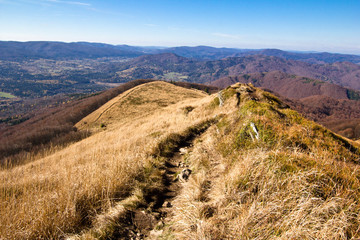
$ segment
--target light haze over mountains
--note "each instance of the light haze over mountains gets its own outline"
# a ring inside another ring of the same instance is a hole
[[[0,40],[31,41],[56,41],[75,42],[82,41],[145,46],[187,46],[208,45],[218,47],[243,48],[252,49],[277,48],[286,50],[319,51],[360,54],[360,34],[358,30],[360,2],[356,0],[340,1],[333,0],[323,1],[278,0],[272,1],[261,0],[223,1],[186,0],[178,1],[155,0],[151,1],[141,0],[137,1],[63,0],[0,0]]]

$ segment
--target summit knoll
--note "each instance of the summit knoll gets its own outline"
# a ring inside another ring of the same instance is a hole
[[[288,104],[305,116],[320,123],[334,131],[346,137],[356,139],[360,138],[360,92],[327,82],[315,79],[293,75],[278,71],[263,73],[243,74],[235,76],[224,77],[212,82],[213,85],[224,88],[237,82],[246,83],[250,82],[255,86],[267,89],[277,94]]]
[[[40,157],[24,165],[0,171],[1,186],[0,191],[0,238],[10,239],[249,239],[356,239],[360,237],[360,207],[359,203],[360,193],[360,153],[357,143],[337,135],[325,128],[304,118],[273,95],[250,84],[235,84],[216,94],[209,95],[198,90],[187,89],[164,82],[155,81],[139,85],[120,94],[77,123],[78,128],[91,130],[92,135],[44,157]]]

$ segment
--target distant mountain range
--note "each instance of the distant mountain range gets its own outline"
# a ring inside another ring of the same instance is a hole
[[[159,51],[157,52],[160,53],[172,53],[183,57],[196,59],[199,60],[218,60],[220,59],[229,57],[233,57],[237,55],[241,55],[245,56],[247,52],[248,53],[250,54],[253,52],[258,50],[247,49],[225,48],[217,48],[206,46],[198,46],[194,47],[182,46],[180,47],[166,48]]]
[[[313,63],[319,63],[350,62],[360,64],[360,56],[356,55],[330,53],[322,52],[316,53],[283,51],[278,49],[248,49],[226,48],[218,48],[206,46],[201,46],[191,47],[185,46],[168,48],[160,47],[143,47],[124,45],[115,45],[100,43],[78,42],[69,43],[44,41],[28,42],[0,41],[0,60],[38,59],[40,58],[53,59],[71,59],[90,58],[113,57],[133,57],[148,54],[173,53],[180,56],[200,60],[217,60],[229,57],[242,57],[254,55],[263,55],[280,57],[289,60],[295,60]]]
[[[249,49],[217,48],[205,46],[164,48],[160,47],[140,47],[124,45],[113,45],[98,43],[79,42],[75,43],[51,42],[0,42],[0,92],[9,93],[23,100],[69,93],[90,93],[105,89],[116,84],[125,83],[135,79],[159,79],[173,81],[184,81],[194,83],[205,83],[224,88],[236,82],[252,83],[256,86],[268,89],[284,97],[284,101],[308,117],[321,123],[339,133],[352,138],[359,138],[360,118],[360,106],[359,102],[360,96],[360,56],[343,54],[325,53],[292,52],[275,49],[265,49],[259,50]],[[9,112],[7,116],[11,115],[8,109],[20,105],[12,100],[3,98],[0,110]],[[21,113],[22,109],[14,108]]]
[[[132,48],[128,48],[125,46],[115,46],[106,44],[92,43],[82,43],[46,42],[0,42],[0,60],[15,60],[38,59],[42,58],[47,59],[53,59],[57,60],[62,59],[72,59],[91,58],[114,57],[134,57],[142,55],[141,51],[136,51]]]
[[[202,83],[210,83],[223,77],[240,75],[250,73],[280,71],[290,74],[316,79],[346,87],[360,90],[360,65],[348,62],[339,62],[328,64],[312,64],[301,61],[289,60],[280,57],[260,55],[256,55],[241,57],[231,57],[219,60],[209,61],[199,61],[192,59],[183,57],[170,53],[147,55],[138,57],[119,65],[117,70],[118,78],[132,80],[128,77],[143,78],[159,78],[159,76],[166,76],[167,73],[171,73],[181,75],[188,81]]]
[[[260,50],[249,51],[242,53],[238,53],[234,55],[238,57],[244,56],[257,55],[274,56],[284,58],[288,60],[293,60],[302,61],[310,63],[315,63],[319,64],[323,63],[346,62],[350,62],[358,64],[360,63],[360,56],[356,55],[339,54],[335,53],[321,52],[310,53],[304,52],[296,52],[284,51],[277,49],[266,49]]]
[[[148,48],[141,52],[130,51],[131,46],[111,46],[101,44],[83,43],[70,44],[56,43],[48,45],[44,43],[33,43],[34,47],[23,51],[18,48],[6,48],[9,54],[2,53],[0,57],[9,56],[10,49],[14,52],[28,56],[26,52],[40,52],[49,56],[56,56],[57,59],[33,59],[26,57],[19,57],[0,61],[0,92],[6,92],[18,97],[39,97],[61,93],[91,92],[106,88],[107,83],[124,83],[136,79],[157,79],[173,81],[185,81],[195,83],[211,83],[221,78],[246,74],[280,71],[289,74],[318,80],[356,90],[360,90],[360,64],[348,62],[341,62],[318,64],[295,60],[288,60],[281,57],[261,55],[253,55],[241,57],[229,57],[218,60],[202,60],[180,56],[173,53],[145,54],[145,51],[152,52],[157,48]],[[100,49],[99,54],[107,53],[109,57],[97,58],[76,58],[72,59],[60,58],[61,53],[64,57],[66,53],[73,56],[87,56],[85,49],[91,49],[98,45],[95,49]],[[57,52],[59,48],[68,47],[63,51]],[[109,55],[115,52],[119,55],[113,57]],[[70,47],[77,48],[77,52]],[[73,46],[81,46],[80,49]]]
[[[123,83],[138,79],[158,79],[176,82],[183,81],[190,83],[204,83],[223,88],[238,82],[247,83],[272,91],[285,103],[305,116],[329,128],[337,133],[352,139],[360,139],[360,56],[345,54],[283,51],[278,49],[251,49],[217,48],[206,46],[189,47],[185,46],[168,48],[160,47],[145,47],[83,42],[70,43],[58,42],[0,42],[0,127],[2,131],[10,124],[16,124],[26,120],[35,110],[52,107],[77,98]],[[203,86],[201,89],[209,93],[217,89],[210,86]],[[11,100],[3,96],[9,93],[17,97]],[[72,131],[72,126],[62,125],[68,131]],[[36,99],[43,96],[43,102]],[[39,136],[40,142],[46,138]],[[82,138],[77,132],[74,136]],[[74,112],[71,107],[71,117]]]

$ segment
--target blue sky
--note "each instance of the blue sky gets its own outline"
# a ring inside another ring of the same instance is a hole
[[[189,46],[206,45],[218,47],[257,48],[278,48],[286,50],[319,51],[339,52],[360,54],[360,0],[240,0],[236,1],[230,0],[180,0],[47,0],[0,0],[0,40],[32,41],[39,40],[62,41],[68,42],[77,41],[103,42],[113,44],[123,44],[147,46]]]

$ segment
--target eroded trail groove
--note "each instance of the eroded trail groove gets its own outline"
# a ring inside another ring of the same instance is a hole
[[[186,182],[191,176],[192,171],[186,161],[186,156],[192,149],[194,140],[206,131],[217,120],[211,119],[191,127],[181,134],[171,134],[158,145],[157,149],[154,150],[154,158],[164,162],[156,169],[161,172],[161,186],[153,189],[144,189],[144,197],[146,204],[134,210],[129,210],[122,221],[127,225],[119,235],[115,234],[114,239],[155,239],[164,232],[162,229],[167,222],[167,218],[170,217],[173,211],[172,205],[172,201],[179,193],[182,187],[182,183]]]
[[[129,239],[136,239],[155,238],[162,233],[161,229],[166,223],[166,218],[170,216],[173,210],[172,200],[177,196],[182,186],[182,182],[186,181],[190,177],[191,171],[184,162],[184,155],[181,155],[180,152],[176,152],[172,158],[167,159],[165,166],[163,177],[163,182],[165,187],[163,191],[158,194],[156,202],[151,202],[148,204],[153,206],[150,212],[144,209],[135,211],[132,212],[132,224],[134,228],[129,234]],[[180,148],[184,150],[189,148]]]
[[[132,188],[132,193],[126,198],[114,203],[112,207],[104,213],[100,214],[95,217],[91,227],[83,230],[80,234],[67,236],[67,239],[131,239],[135,240],[146,239],[157,239],[163,237],[164,230],[169,224],[172,216],[174,212],[172,202],[179,194],[183,183],[187,182],[191,176],[192,171],[189,167],[188,157],[193,148],[193,142],[209,129],[209,127],[216,123],[221,116],[217,116],[200,122],[185,129],[181,132],[168,134],[157,143],[148,155],[141,170],[135,177]]]
[[[161,170],[163,170],[162,180],[165,188],[155,196],[147,196],[148,204],[148,209],[144,208],[133,211],[130,212],[130,218],[129,227],[128,236],[123,239],[143,239],[148,238],[152,239],[155,238],[162,233],[161,228],[166,224],[166,220],[171,214],[173,210],[172,200],[177,196],[182,187],[182,183],[188,180],[191,175],[191,171],[185,161],[185,157],[188,152],[191,151],[192,141],[189,141],[184,144],[174,153],[172,157],[166,159],[164,166]],[[151,200],[155,198],[155,202]]]

